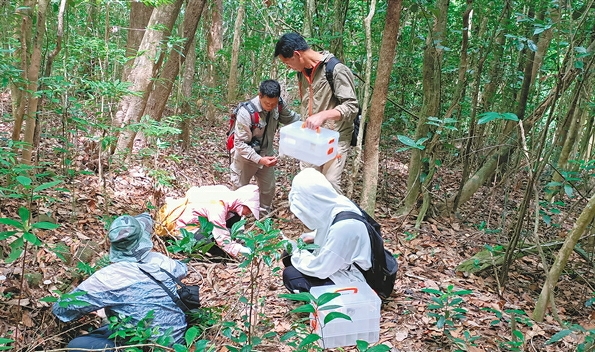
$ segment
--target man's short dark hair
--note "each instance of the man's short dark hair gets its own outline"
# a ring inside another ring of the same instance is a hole
[[[271,80],[266,80],[261,82],[259,89],[259,91],[261,94],[270,98],[279,98],[281,93],[281,91],[280,84],[275,80],[269,79]]]
[[[283,36],[277,41],[274,53],[274,57],[281,55],[285,58],[289,58],[293,57],[294,51],[304,51],[310,48],[305,39],[299,34],[295,32],[283,34]]]

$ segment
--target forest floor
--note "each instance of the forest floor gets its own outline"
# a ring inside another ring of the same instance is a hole
[[[517,190],[512,190],[507,205],[498,200],[504,186],[484,187],[452,217],[430,216],[415,230],[415,216],[398,216],[397,210],[406,190],[407,154],[393,152],[400,146],[392,145],[382,148],[378,201],[374,216],[382,226],[387,248],[397,254],[400,267],[394,293],[383,305],[381,312],[380,341],[398,351],[506,351],[573,351],[583,339],[584,335],[570,334],[552,345],[545,345],[548,339],[563,329],[548,313],[544,322],[536,323],[529,319],[541,289],[545,276],[539,256],[525,256],[513,262],[506,285],[499,283],[494,268],[474,275],[456,272],[457,265],[488,245],[506,244],[502,234],[485,231],[490,222],[497,224],[506,212],[513,214],[522,197],[524,175],[518,174]],[[61,191],[48,190],[45,197],[37,201],[36,219],[50,219],[62,225],[56,230],[37,232],[44,245],[27,251],[24,257],[10,264],[0,264],[0,337],[15,339],[18,351],[51,350],[61,348],[68,337],[98,321],[92,317],[70,324],[59,323],[52,315],[49,304],[38,300],[57,289],[66,293],[81,279],[75,270],[77,259],[93,263],[108,252],[104,220],[124,214],[136,214],[146,210],[149,203],[159,208],[166,196],[179,197],[192,185],[228,184],[228,156],[224,148],[224,127],[218,126],[197,126],[192,148],[185,152],[173,148],[160,151],[156,157],[133,159],[126,168],[104,165],[98,169],[97,144],[81,134],[67,147],[72,159],[72,165],[64,166],[60,150],[67,146],[45,134],[36,157],[45,163],[44,170],[50,174],[71,175]],[[239,298],[248,286],[249,279],[238,263],[210,263],[191,260],[188,282],[200,284],[202,306],[221,307],[227,320],[238,320],[243,306]],[[562,321],[581,325],[586,329],[594,329],[593,309],[584,305],[592,295],[592,267],[574,255],[555,289],[557,312]],[[285,292],[279,272],[267,268],[259,278],[259,327],[282,335],[292,329],[292,324],[301,317],[289,312],[297,305],[277,296]],[[300,169],[295,160],[283,157],[278,168],[276,204],[273,220],[288,238],[298,236],[303,225],[288,211],[287,196],[291,179]],[[431,309],[433,295],[421,290],[425,288],[447,291],[450,285],[453,291],[470,290],[461,303],[452,306],[466,309],[462,320],[454,319],[449,338],[428,313],[441,313]],[[440,190],[434,195],[437,202],[455,191],[460,176],[458,171],[443,165],[436,178],[440,183]],[[16,218],[20,200],[0,198],[0,217]],[[61,243],[68,245],[70,262],[65,263],[46,247]],[[264,351],[288,351],[292,349],[274,340],[266,340],[260,349]],[[5,149],[12,127],[9,123],[0,123],[0,144]],[[205,337],[222,346],[229,341],[215,329],[207,331]],[[563,234],[572,226],[577,214],[568,214],[554,235]],[[164,250],[161,240],[156,239],[156,250]],[[158,178],[170,180],[171,186],[163,186]],[[0,250],[6,254],[8,244],[3,240]],[[514,340],[513,329],[523,334],[516,334],[522,341]],[[453,340],[469,342],[457,347]],[[362,182],[356,182],[355,195]],[[355,351],[351,346],[344,351]]]

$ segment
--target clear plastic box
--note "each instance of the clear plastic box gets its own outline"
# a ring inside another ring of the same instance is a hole
[[[280,128],[279,155],[286,155],[314,165],[319,166],[333,159],[337,156],[338,148],[339,133],[330,129],[322,128],[314,130],[308,128],[302,127],[303,122],[298,121]]]
[[[321,307],[337,305],[341,307],[327,310],[319,310],[314,314],[310,314],[310,323],[315,333],[322,337],[319,343],[322,348],[331,348],[345,346],[355,345],[357,340],[362,340],[372,344],[379,340],[380,322],[380,315],[381,301],[377,294],[364,282],[357,282],[347,285],[333,285],[312,287],[310,292],[314,297],[318,297],[324,293],[329,292],[338,292],[342,294]],[[335,319],[324,325],[324,318],[331,312],[340,312],[347,315],[352,319],[351,321],[340,318]]]

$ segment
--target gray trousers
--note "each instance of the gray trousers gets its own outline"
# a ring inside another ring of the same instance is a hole
[[[231,174],[231,181],[235,188],[241,187],[250,183],[253,176],[256,180],[260,194],[260,206],[269,209],[271,208],[272,203],[275,193],[275,168],[263,166],[255,163],[242,157],[233,160],[230,166]]]

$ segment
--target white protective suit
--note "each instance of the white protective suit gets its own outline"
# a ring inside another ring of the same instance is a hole
[[[291,257],[292,265],[303,274],[324,279],[329,278],[336,284],[341,285],[356,281],[365,282],[363,274],[352,264],[356,263],[364,270],[368,270],[371,266],[371,247],[368,233],[365,224],[355,219],[349,219],[338,222],[331,227],[334,218],[340,211],[352,211],[361,215],[361,212],[355,204],[343,195],[338,194],[323,174],[311,168],[306,168],[294,177],[289,195],[290,209],[308,228],[315,230],[314,244],[320,246],[312,252],[296,249]]]

